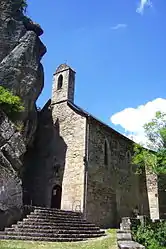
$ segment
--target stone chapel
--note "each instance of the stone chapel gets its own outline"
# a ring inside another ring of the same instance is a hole
[[[132,215],[134,209],[138,209],[139,214],[149,215],[155,219],[159,218],[159,205],[158,190],[156,184],[148,185],[146,174],[139,175],[135,174],[135,170],[136,166],[131,165],[131,157],[133,142],[79,107],[74,102],[75,78],[75,71],[65,64],[61,64],[57,69],[53,77],[53,82],[52,97],[38,114],[39,123],[35,140],[34,145],[25,157],[25,161],[27,165],[24,174],[23,185],[25,193],[24,196],[24,204],[31,204],[37,206],[42,206],[82,212],[87,220],[105,228],[108,227],[114,227],[118,225],[122,217]]]

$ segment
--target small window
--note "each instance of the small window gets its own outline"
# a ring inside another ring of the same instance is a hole
[[[63,76],[61,74],[58,79],[57,91],[58,89],[59,91],[62,87],[63,83]]]
[[[104,164],[107,165],[108,165],[108,146],[106,141],[105,140],[104,147]]]
[[[128,150],[126,153],[126,157],[127,163],[130,163],[131,161],[131,152]]]

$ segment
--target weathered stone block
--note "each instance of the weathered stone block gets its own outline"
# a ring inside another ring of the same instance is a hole
[[[130,230],[131,228],[131,222],[129,217],[122,217],[122,221],[120,225],[121,230]]]
[[[119,241],[120,240],[125,241],[126,240],[127,241],[132,240],[132,237],[130,232],[125,233],[125,232],[121,233],[117,233],[117,240]]]
[[[145,247],[138,243],[133,241],[122,241],[118,242],[118,245],[119,249],[145,249]]]

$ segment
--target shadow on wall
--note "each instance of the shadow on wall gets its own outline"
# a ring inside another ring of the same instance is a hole
[[[138,208],[139,212],[137,212],[141,215],[145,215],[149,217],[150,217],[150,210],[149,205],[148,194],[147,183],[145,170],[143,170],[142,174],[137,174],[135,173],[138,178],[139,183],[138,188],[139,186],[139,199]]]
[[[160,219],[166,219],[166,175],[160,175],[158,178],[158,189],[159,201],[159,205]]]
[[[58,202],[61,202],[61,191],[56,191],[58,185],[58,190],[62,188],[62,184],[65,164],[67,147],[66,143],[60,135],[60,127],[58,117],[55,123],[52,118],[51,101],[49,100],[42,110],[38,114],[38,126],[36,134],[33,145],[33,147],[29,148],[24,158],[23,186],[24,192],[23,199],[24,205],[30,205],[50,207],[53,206],[59,206],[60,208],[60,203],[56,203],[56,197]],[[57,192],[58,196],[55,196]]]

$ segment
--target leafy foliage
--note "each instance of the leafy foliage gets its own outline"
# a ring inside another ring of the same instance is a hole
[[[21,102],[21,101],[20,97],[14,95],[8,90],[1,86],[0,87],[0,109],[2,109],[9,117],[10,118],[14,121],[15,120],[18,113],[24,110],[24,108]]]
[[[133,239],[141,244],[142,244],[148,249],[162,249],[166,248],[166,222],[163,222],[159,223],[153,223],[146,225],[140,225],[132,229]]]
[[[24,13],[26,13],[27,5],[28,7],[27,0],[15,0],[14,3],[17,9],[18,7],[20,11]]]
[[[27,4],[27,0],[21,0],[21,11],[25,13],[26,13],[26,10],[28,5]]]
[[[141,173],[144,167],[148,168],[153,172],[158,175],[161,174],[166,174],[166,113],[156,112],[155,118],[150,122],[144,125],[144,128],[145,134],[148,140],[149,141],[147,145],[148,149],[143,148],[141,145],[137,144],[134,145],[134,155],[132,159],[132,163],[138,165],[138,173]]]
[[[149,141],[148,147],[154,150],[159,150],[163,148],[164,146],[166,149],[166,113],[162,113],[158,111],[159,112],[156,112],[155,116],[152,120],[152,121],[144,125],[145,134]]]

